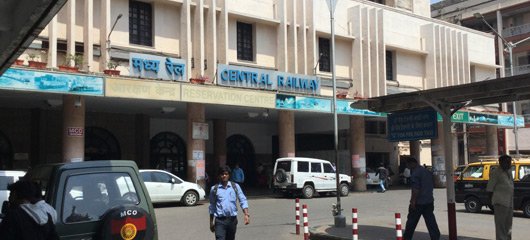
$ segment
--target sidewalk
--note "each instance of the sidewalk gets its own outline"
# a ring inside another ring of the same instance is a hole
[[[352,225],[350,224],[343,228],[337,228],[332,225],[325,225],[312,227],[309,229],[310,233],[310,240],[352,240]],[[376,226],[359,225],[358,228],[359,236],[359,240],[381,240],[396,239],[396,232],[395,228]],[[416,231],[414,234],[414,239],[430,239],[428,232],[420,232]],[[459,240],[488,240],[481,238],[474,238],[457,236]],[[448,239],[448,236],[442,234],[441,239]]]

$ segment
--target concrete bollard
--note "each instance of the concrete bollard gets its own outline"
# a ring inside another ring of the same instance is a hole
[[[305,204],[303,204],[303,215],[304,233],[304,240],[309,240],[309,231],[308,216],[307,205]]]
[[[353,240],[358,240],[358,233],[357,210],[356,208],[352,208],[352,228]]]
[[[396,238],[397,240],[401,240],[403,239],[402,234],[401,218],[400,213],[395,213],[396,232]]]

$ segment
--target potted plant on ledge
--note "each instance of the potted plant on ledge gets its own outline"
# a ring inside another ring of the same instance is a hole
[[[22,59],[16,59],[14,63],[14,64],[18,66],[22,66],[24,64],[24,60]]]
[[[199,84],[203,84],[209,80],[207,76],[198,76],[200,77],[190,78],[190,82],[192,83]]]
[[[107,64],[108,69],[106,69],[104,70],[104,74],[112,76],[116,76],[120,75],[120,70],[116,70],[116,69],[119,65],[118,63],[113,61],[109,61]]]
[[[59,66],[59,70],[69,72],[79,72],[79,68],[83,63],[83,57],[82,55],[68,54],[65,58],[64,64]],[[70,65],[72,61],[74,62],[74,66],[72,66]]]
[[[44,62],[38,61],[37,56],[35,53],[29,53],[28,56],[28,63],[29,67],[41,69],[45,69],[47,64],[48,63]]]
[[[348,91],[346,90],[338,90],[336,94],[336,97],[339,99],[345,99],[347,97],[348,93]]]

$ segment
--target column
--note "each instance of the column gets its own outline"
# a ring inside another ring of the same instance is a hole
[[[207,63],[205,71],[207,76],[210,77],[211,81],[215,78],[215,74],[217,71],[217,58],[218,60],[217,53],[217,29],[216,0],[209,0],[209,9],[207,15],[206,24],[205,43],[206,59]]]
[[[111,26],[111,0],[101,0],[100,9],[101,9],[100,26],[100,41],[99,43],[101,47],[101,56],[99,61],[100,65],[100,72],[105,69],[107,69],[107,65],[110,60],[110,39],[107,39]]]
[[[498,155],[498,144],[497,127],[495,126],[486,126],[486,154],[491,156],[495,156]]]
[[[66,54],[69,55],[69,54],[74,55],[75,53],[75,18],[76,7],[75,4],[77,2],[72,0],[67,2],[67,23],[66,30],[67,46],[67,50]],[[69,64],[69,66],[73,66],[72,60]]]
[[[85,104],[84,97],[76,95],[63,95],[63,162],[75,162],[84,160],[85,140]]]
[[[57,68],[57,32],[58,26],[57,19],[57,15],[53,17],[48,26],[48,31],[49,37],[48,35],[49,43],[48,56],[47,67],[50,68]]]
[[[137,163],[139,168],[151,168],[150,159],[150,120],[149,116],[142,114],[137,114],[135,117],[135,145],[136,143],[135,151],[136,151],[135,155],[135,159]]]
[[[93,59],[93,13],[94,15],[93,6],[93,0],[85,0],[84,9],[84,16],[83,39],[84,45],[83,66],[84,71],[92,71],[91,66]]]
[[[366,160],[365,137],[365,124],[364,117],[358,116],[350,116],[350,132],[351,144],[350,149],[352,164],[352,178],[353,176],[352,186],[354,191],[366,191]]]
[[[441,122],[438,122],[438,138],[434,139],[431,139],[431,164],[433,168],[434,172],[433,171],[434,177],[434,184],[436,188],[445,187],[446,182],[445,181],[445,165],[444,142],[444,137],[443,133],[444,130]],[[418,163],[425,164],[429,165],[429,163],[425,161]]]
[[[184,0],[181,6],[180,19],[180,50],[182,59],[186,61],[186,71],[188,79],[187,80],[191,77],[192,72],[191,65],[192,52],[191,37],[191,25],[190,0]]]
[[[204,69],[205,52],[204,45],[205,47],[204,30],[204,4],[203,0],[196,0],[196,4],[194,14],[194,18],[193,35],[194,35],[192,47],[193,51],[194,64],[195,68],[193,70],[191,77],[203,77],[205,72]]]
[[[217,41],[218,49],[218,59],[219,63],[224,64],[228,64],[228,48],[229,50],[228,43],[228,11],[227,2],[225,2],[229,0],[220,0],[220,5],[221,11],[219,15],[218,30],[218,37],[217,35],[218,43]]]
[[[215,182],[215,178],[217,174],[217,169],[221,166],[225,166],[226,164],[227,151],[226,146],[226,133],[227,135],[226,126],[226,120],[222,119],[215,119],[214,122],[214,137],[213,135],[214,141],[214,163],[209,165],[215,169],[210,173],[214,173],[214,175],[210,174],[210,180]]]
[[[205,109],[204,104],[198,103],[187,103],[187,127],[188,131],[187,138],[187,155],[188,159],[187,166],[187,181],[191,182],[195,182],[199,184],[204,188],[205,186],[204,175],[198,174],[196,173],[203,173],[205,169],[205,140],[201,139],[193,139],[193,123],[205,123]],[[193,159],[198,157],[196,156],[202,156],[202,159]]]
[[[409,141],[410,155],[411,156],[417,159],[420,164],[421,160],[420,162],[421,150],[421,141],[417,140],[415,141]]]
[[[279,0],[277,3],[278,7],[277,8],[279,20],[279,24],[277,30],[277,34],[278,38],[277,43],[277,51],[276,66],[279,71],[287,72],[288,67],[288,43],[287,38],[288,40],[287,23],[287,6],[285,0]]]
[[[295,122],[294,117],[294,112],[290,111],[280,110],[278,117],[278,125],[279,147],[279,157],[295,157],[295,130],[294,126]]]

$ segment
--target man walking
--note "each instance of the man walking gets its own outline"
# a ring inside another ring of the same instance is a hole
[[[514,188],[513,177],[511,171],[511,164],[512,158],[506,154],[499,157],[500,167],[493,170],[490,174],[487,189],[490,195],[491,202],[494,207],[494,218],[496,234],[496,240],[511,240],[513,210],[513,200]]]
[[[233,181],[240,185],[241,186],[243,186],[245,178],[245,176],[243,170],[240,168],[239,163],[235,163],[234,168],[232,171],[231,177],[231,181]]]
[[[386,190],[385,186],[387,178],[388,178],[388,170],[385,168],[383,163],[380,163],[380,167],[377,170],[375,176],[379,175],[379,178],[380,192],[384,193]]]
[[[407,160],[407,165],[410,170],[411,168],[411,189],[412,189],[408,215],[407,218],[406,228],[404,234],[404,240],[411,240],[413,236],[416,227],[421,216],[424,218],[431,240],[440,240],[440,233],[433,211],[434,211],[433,182],[433,176],[431,172],[419,165],[416,159],[410,156]]]
[[[229,181],[230,177],[230,169],[226,167],[220,167],[218,174],[219,182],[212,187],[210,192],[209,199],[210,204],[209,208],[210,220],[210,230],[215,233],[216,240],[234,240],[237,228],[237,199],[240,203],[240,207],[243,209],[244,215],[244,221],[246,226],[250,221],[249,219],[248,202],[242,190],[238,184],[231,181]]]

